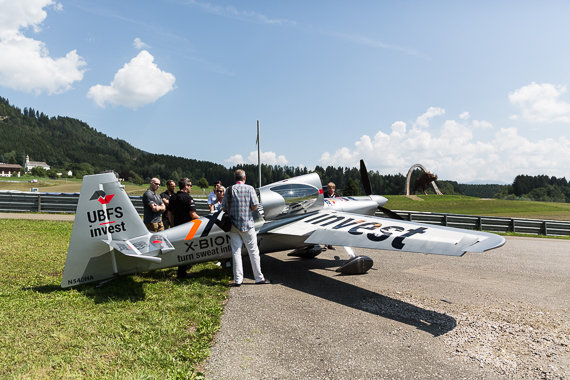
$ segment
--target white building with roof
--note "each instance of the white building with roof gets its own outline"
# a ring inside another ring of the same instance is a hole
[[[29,160],[29,156],[27,154],[26,159],[25,168],[26,172],[32,171],[31,170],[32,168],[37,167],[43,167],[46,171],[51,169],[51,168],[48,164],[44,162],[32,161]]]
[[[20,177],[20,175],[21,165],[15,164],[10,164],[0,163],[0,176],[5,177],[13,177],[15,176]]]

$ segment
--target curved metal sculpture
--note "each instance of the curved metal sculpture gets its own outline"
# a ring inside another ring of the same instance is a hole
[[[406,185],[406,195],[409,196],[410,194],[410,182],[412,173],[415,168],[420,168],[426,173],[430,173],[420,164],[414,164],[409,170],[407,174]],[[435,192],[439,195],[443,195],[437,186],[435,182],[436,181],[431,181],[431,183],[433,187]],[[424,188],[424,192],[425,194],[425,190]]]

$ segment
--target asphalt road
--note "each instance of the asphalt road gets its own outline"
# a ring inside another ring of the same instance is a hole
[[[266,277],[275,281],[272,285],[254,285],[248,260],[244,258],[246,280],[240,288],[232,288],[205,373],[209,379],[382,379],[443,378],[466,379],[539,378],[570,378],[570,357],[567,338],[570,326],[570,283],[567,278],[570,271],[570,241],[548,239],[508,237],[504,247],[484,253],[470,253],[461,258],[431,255],[360,249],[355,250],[357,254],[370,256],[376,262],[368,274],[356,276],[341,276],[334,271],[347,256],[342,247],[325,252],[312,261],[289,257],[283,252],[262,256],[262,268]]]

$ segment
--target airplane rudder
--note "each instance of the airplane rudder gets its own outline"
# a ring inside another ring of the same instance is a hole
[[[148,233],[137,211],[120,183],[112,172],[100,174],[85,176],[83,180],[74,222],[62,282],[62,288],[85,282],[90,282],[112,277],[117,271],[116,265],[111,258],[112,248],[105,241],[116,240],[126,240]]]
[[[95,237],[107,235],[111,240],[123,240],[142,235],[148,232],[131,200],[127,194],[124,187],[111,172],[102,174],[84,177],[84,181],[81,192],[76,215],[76,223],[84,224],[84,232],[87,228],[90,236]]]

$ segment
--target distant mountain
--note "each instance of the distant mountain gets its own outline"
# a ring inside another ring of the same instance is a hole
[[[8,100],[0,97],[0,155],[23,166],[26,154],[34,161],[44,161],[56,170],[72,170],[74,174],[84,175],[98,173],[105,170],[114,170],[124,178],[139,183],[148,182],[151,177],[158,177],[163,179],[188,177],[196,181],[204,176],[211,183],[215,180],[221,180],[225,183],[232,183],[232,171],[224,166],[216,163],[166,155],[148,153],[132,146],[126,141],[109,137],[79,120],[63,116],[50,117],[42,112],[26,107],[22,109],[9,104]]]
[[[80,178],[84,175],[97,173],[107,170],[113,170],[126,180],[140,184],[149,182],[150,178],[157,177],[163,180],[170,179],[176,180],[186,177],[196,182],[203,177],[210,183],[219,180],[226,185],[233,183],[233,174],[237,166],[228,168],[218,163],[161,154],[154,154],[134,147],[126,141],[109,137],[79,120],[62,116],[50,117],[42,112],[26,107],[22,109],[10,104],[7,99],[0,97],[0,159],[9,163],[18,163],[24,166],[26,154],[31,160],[47,162],[55,172],[72,170],[74,176]],[[265,184],[308,173],[307,168],[283,166],[262,165],[262,183]],[[244,170],[251,184],[258,184],[258,165],[246,164],[238,167]]]

